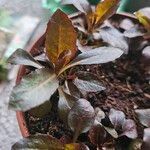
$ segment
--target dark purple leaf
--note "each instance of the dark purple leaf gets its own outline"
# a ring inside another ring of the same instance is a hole
[[[73,82],[79,90],[87,92],[96,92],[100,91],[105,90],[105,86],[104,88],[102,84],[100,81],[97,76],[89,72],[84,71],[80,71],[76,73],[76,77],[77,76],[73,81]]]
[[[120,135],[124,135],[128,137],[129,138],[133,139],[137,138],[138,134],[137,136],[137,131],[135,122],[134,121],[130,119],[126,119],[123,124],[122,127],[122,131],[124,132]]]
[[[64,5],[68,4],[72,4],[80,11],[84,13],[88,13],[92,11],[91,8],[91,7],[88,1],[86,0],[61,0],[62,4]]]
[[[88,137],[89,137],[91,142],[95,145],[99,147],[101,147],[102,144],[106,141],[107,133],[104,128],[100,125],[96,125],[92,126],[93,127],[89,130]]]
[[[142,52],[142,54],[145,58],[150,59],[150,46],[148,46],[144,48]]]
[[[144,135],[143,140],[144,142],[142,146],[142,150],[150,150],[150,128],[146,128],[145,130],[144,128]]]
[[[147,127],[150,127],[150,109],[137,109],[136,111],[135,109],[136,115],[137,113],[138,118],[140,121],[140,123]]]
[[[121,111],[116,110],[112,108],[109,113],[109,118],[112,124],[114,125],[115,129],[117,129],[121,128],[125,120],[125,114]]]
[[[30,149],[38,149],[36,150],[40,149],[59,150],[64,150],[64,146],[63,144],[59,142],[60,141],[50,136],[46,135],[37,135],[35,136],[30,136],[26,138],[20,140],[20,141],[16,143],[12,146],[12,150],[27,149],[25,150]]]
[[[8,59],[8,61],[9,63],[23,65],[32,66],[39,69],[42,68],[42,65],[38,63],[39,62],[35,60],[30,53],[22,49],[17,49]]]
[[[111,27],[104,27],[100,29],[97,37],[94,38],[99,39],[101,39],[105,42],[109,44],[109,45],[120,49],[124,51],[124,53],[128,54],[126,53],[128,53],[128,48],[129,50],[127,40],[125,38],[123,34],[116,29]]]
[[[71,109],[68,116],[68,123],[70,127],[74,132],[74,139],[73,141],[75,142],[80,133],[86,132],[90,129],[94,122],[95,116],[94,110],[90,103],[87,100],[83,99],[78,99],[80,100],[76,101],[74,105]]]
[[[71,108],[75,102],[75,98],[70,95],[66,93],[60,88],[58,88],[59,94],[58,109],[59,115],[62,120],[66,123],[67,123],[67,120],[69,112]]]

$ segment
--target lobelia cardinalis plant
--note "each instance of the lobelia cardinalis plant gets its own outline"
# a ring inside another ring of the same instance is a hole
[[[120,57],[124,53],[120,49],[112,47],[101,47],[93,49],[87,53],[81,53],[77,48],[76,44],[77,38],[77,34],[71,22],[71,21],[65,13],[58,9],[52,16],[47,26],[46,33],[45,48],[43,53],[40,58],[34,57],[28,52],[22,49],[18,49],[12,54],[8,60],[9,63],[30,66],[31,70],[24,76],[19,84],[14,87],[10,97],[9,107],[14,110],[19,111],[25,111],[36,110],[36,115],[40,116],[44,115],[45,111],[43,112],[40,111],[43,106],[50,111],[51,105],[50,98],[57,90],[59,94],[58,110],[60,117],[64,122],[68,122],[69,126],[74,133],[73,141],[71,142],[75,143],[77,139],[80,134],[89,130],[94,123],[95,118],[96,114],[94,109],[88,101],[82,95],[90,91],[95,92],[100,91],[105,89],[97,76],[91,73],[82,71],[77,72],[71,77],[67,72],[75,66],[80,65],[88,65],[106,63],[114,60]],[[34,135],[26,138],[15,144],[11,149],[24,148],[35,148],[64,149],[68,150],[75,149],[82,149],[82,147],[89,149],[83,144],[68,144],[66,145],[61,143],[56,139],[49,136],[43,135]],[[49,102],[49,108],[46,107],[48,100]],[[76,123],[80,122],[80,124]]]

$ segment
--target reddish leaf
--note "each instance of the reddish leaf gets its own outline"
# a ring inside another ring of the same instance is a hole
[[[76,46],[76,42],[77,36],[71,21],[65,13],[58,9],[53,15],[47,26],[46,35],[45,48],[46,46],[46,52],[51,62],[58,65],[58,58],[62,58],[59,56],[61,56],[65,57],[65,61],[63,63],[65,64],[59,64],[62,66],[66,65],[75,55],[77,50]],[[68,52],[65,56],[67,50],[67,52],[69,51],[72,53],[68,55]]]
[[[74,135],[74,140],[72,141],[76,141],[76,140],[79,135],[80,134],[84,132],[86,132],[90,129],[94,122],[94,117],[95,115],[94,110],[90,103],[87,100],[83,99],[79,99],[74,105],[71,109],[68,116],[68,123],[71,129],[75,132]]]

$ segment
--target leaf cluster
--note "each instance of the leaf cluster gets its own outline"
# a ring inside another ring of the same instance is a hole
[[[102,47],[96,48],[92,50],[87,53],[83,53],[78,50],[76,44],[77,38],[77,34],[73,26],[71,21],[65,13],[58,9],[52,16],[47,26],[46,32],[45,47],[43,54],[39,55],[42,57],[33,57],[30,53],[26,51],[21,49],[17,49],[10,57],[7,61],[13,64],[26,65],[30,70],[22,79],[19,84],[14,87],[10,97],[9,107],[17,111],[29,111],[31,115],[39,117],[43,115],[48,112],[43,109],[50,110],[52,106],[50,99],[53,94],[57,91],[59,92],[58,110],[60,117],[70,128],[74,132],[73,143],[75,143],[77,139],[80,134],[86,132],[90,129],[94,122],[95,118],[95,110],[88,101],[84,99],[84,95],[89,92],[97,92],[105,89],[97,76],[92,73],[88,72],[79,71],[74,74],[68,74],[67,71],[78,65],[87,65],[107,63],[108,62],[113,61],[121,56],[124,53],[119,48],[109,47]],[[37,147],[53,147],[53,141],[44,140],[49,137],[34,137],[25,138],[23,143],[22,141],[12,147],[19,147],[24,145],[24,148]],[[64,147],[54,142],[58,147],[63,147],[61,149],[66,149],[70,147],[81,147],[82,144],[73,145],[73,144],[64,146]],[[38,142],[33,143],[36,138]],[[46,143],[46,144],[42,142],[43,139]],[[69,78],[72,76],[74,78]]]

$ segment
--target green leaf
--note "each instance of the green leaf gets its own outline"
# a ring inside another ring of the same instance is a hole
[[[70,4],[74,5],[78,10],[84,13],[87,13],[92,11],[91,7],[88,1],[86,0],[61,0],[61,1],[63,5]]]
[[[139,119],[141,124],[147,127],[150,127],[150,109],[137,109],[136,111],[135,109],[136,115],[137,113],[138,119]]]
[[[68,116],[68,123],[70,127],[74,132],[74,137],[73,141],[75,142],[79,135],[80,134],[84,132],[86,132],[90,129],[94,122],[95,116],[94,110],[90,103],[86,100],[84,99],[78,99],[80,100],[76,101],[74,105],[71,109]]]
[[[129,49],[127,41],[122,33],[116,29],[111,27],[104,27],[100,29],[99,28],[99,32],[98,34],[99,38],[103,40],[104,42],[109,44],[111,46],[118,48],[122,50],[127,54],[128,53],[128,49]]]
[[[62,120],[66,123],[67,121],[68,115],[71,108],[75,102],[76,100],[74,97],[66,93],[60,88],[58,88],[59,94],[58,109],[59,115]]]
[[[117,48],[111,47],[101,47],[93,49],[92,50],[78,55],[76,58],[61,70],[60,70],[59,74],[60,74],[66,70],[67,69],[74,66],[79,65],[87,65],[98,64],[105,63],[116,60],[118,58],[123,54],[123,51]]]
[[[84,71],[80,71],[76,73],[76,77],[77,76],[73,81],[73,82],[76,86],[76,87],[82,91],[91,92],[96,92],[100,91],[105,90],[105,86],[104,88],[102,84],[100,81],[97,76],[89,72]]]
[[[14,87],[10,97],[10,101],[9,104],[10,108],[17,110],[24,111],[28,110],[34,107],[38,106],[46,101],[50,99],[51,95],[55,92],[58,87],[58,83],[59,84],[55,74],[54,75],[53,71],[45,68],[34,71],[23,77],[23,78],[20,83]]]
[[[32,66],[39,69],[42,68],[42,65],[37,62],[39,61],[37,61],[32,57],[30,53],[22,49],[17,49],[8,59],[7,61],[12,64],[16,64],[23,65]]]
[[[12,146],[12,150],[32,150],[34,149],[39,150],[43,149],[44,150],[48,149],[46,150],[65,150],[64,145],[58,140],[50,136],[46,135],[36,135],[34,136],[30,136],[26,138],[22,139],[16,143]]]

